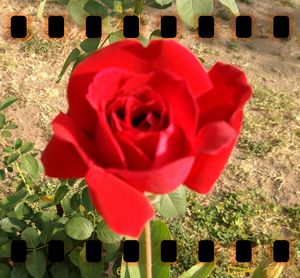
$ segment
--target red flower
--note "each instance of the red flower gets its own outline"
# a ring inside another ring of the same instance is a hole
[[[207,73],[194,55],[184,47],[172,40],[153,40],[146,49],[136,40],[123,40],[93,53],[77,66],[71,76],[68,86],[68,94],[69,108],[67,114],[61,113],[52,121],[54,134],[42,155],[42,160],[47,176],[61,178],[86,178],[91,198],[95,206],[114,232],[135,237],[139,236],[146,222],[154,216],[154,210],[143,192],[162,194],[175,190],[178,185],[183,183],[191,189],[204,194],[209,192],[223,169],[237,140],[241,127],[243,106],[251,95],[251,89],[243,72],[234,66],[218,63]]]

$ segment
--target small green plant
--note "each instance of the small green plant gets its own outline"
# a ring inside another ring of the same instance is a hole
[[[228,43],[228,49],[231,51],[237,51],[239,48],[239,42],[236,40],[230,40]]]

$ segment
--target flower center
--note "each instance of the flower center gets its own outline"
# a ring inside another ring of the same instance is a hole
[[[168,114],[165,107],[165,103],[162,101],[158,95],[151,91],[146,90],[135,94],[130,94],[122,95],[112,102],[108,107],[107,113],[108,119],[112,127],[118,131],[131,129],[145,132],[152,131],[157,131],[165,129],[169,123]]]

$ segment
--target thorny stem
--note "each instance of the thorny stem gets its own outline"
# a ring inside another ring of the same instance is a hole
[[[151,234],[150,221],[146,224],[145,229],[145,238],[146,256],[146,278],[152,278],[152,257],[151,240]]]
[[[101,44],[99,47],[99,49],[102,48],[102,47],[109,38],[111,34],[115,32],[119,26],[121,24],[122,20],[120,20],[115,27],[113,31],[114,32],[110,32],[105,39]]]

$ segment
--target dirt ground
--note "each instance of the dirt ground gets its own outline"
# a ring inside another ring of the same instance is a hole
[[[251,141],[266,141],[276,133],[284,144],[274,146],[271,151],[262,156],[253,155],[245,159],[241,149],[236,148],[225,171],[211,194],[217,194],[220,188],[231,190],[235,188],[260,187],[270,198],[275,200],[281,205],[292,205],[299,204],[300,196],[299,184],[300,180],[300,137],[300,116],[299,112],[300,102],[299,94],[300,88],[300,4],[298,0],[254,1],[249,5],[246,0],[238,2],[241,14],[252,15],[254,22],[254,36],[250,39],[236,39],[233,31],[234,22],[225,8],[218,8],[215,12],[216,18],[216,33],[214,39],[199,39],[196,31],[191,31],[178,20],[178,34],[176,39],[191,50],[203,63],[208,70],[218,60],[236,65],[245,71],[249,81],[255,89],[254,96],[259,92],[257,101],[247,105],[245,113],[246,127],[241,135],[247,138],[251,136]],[[7,117],[11,116],[19,126],[15,134],[26,140],[34,142],[37,149],[43,150],[51,136],[51,120],[61,111],[67,111],[66,88],[70,68],[60,82],[56,85],[55,81],[68,54],[84,37],[84,30],[77,27],[67,19],[65,39],[59,40],[47,40],[45,20],[40,22],[36,16],[39,1],[27,0],[0,0],[0,25],[6,27],[0,29],[0,99],[10,96],[19,96],[21,100],[8,111]],[[141,17],[140,32],[147,37],[154,30],[160,27],[160,15],[176,15],[175,6],[164,10],[145,8]],[[9,17],[17,14],[29,16],[29,28],[32,38],[26,41],[9,39]],[[272,16],[282,14],[291,16],[291,37],[285,40],[272,38]],[[257,108],[264,99],[270,112],[277,116],[274,125],[262,124],[266,115]],[[52,1],[48,1],[43,15],[67,15],[66,11]],[[2,186],[2,194],[6,194],[10,191]],[[264,98],[264,91],[268,92],[268,98]],[[284,107],[285,96],[289,97]]]

